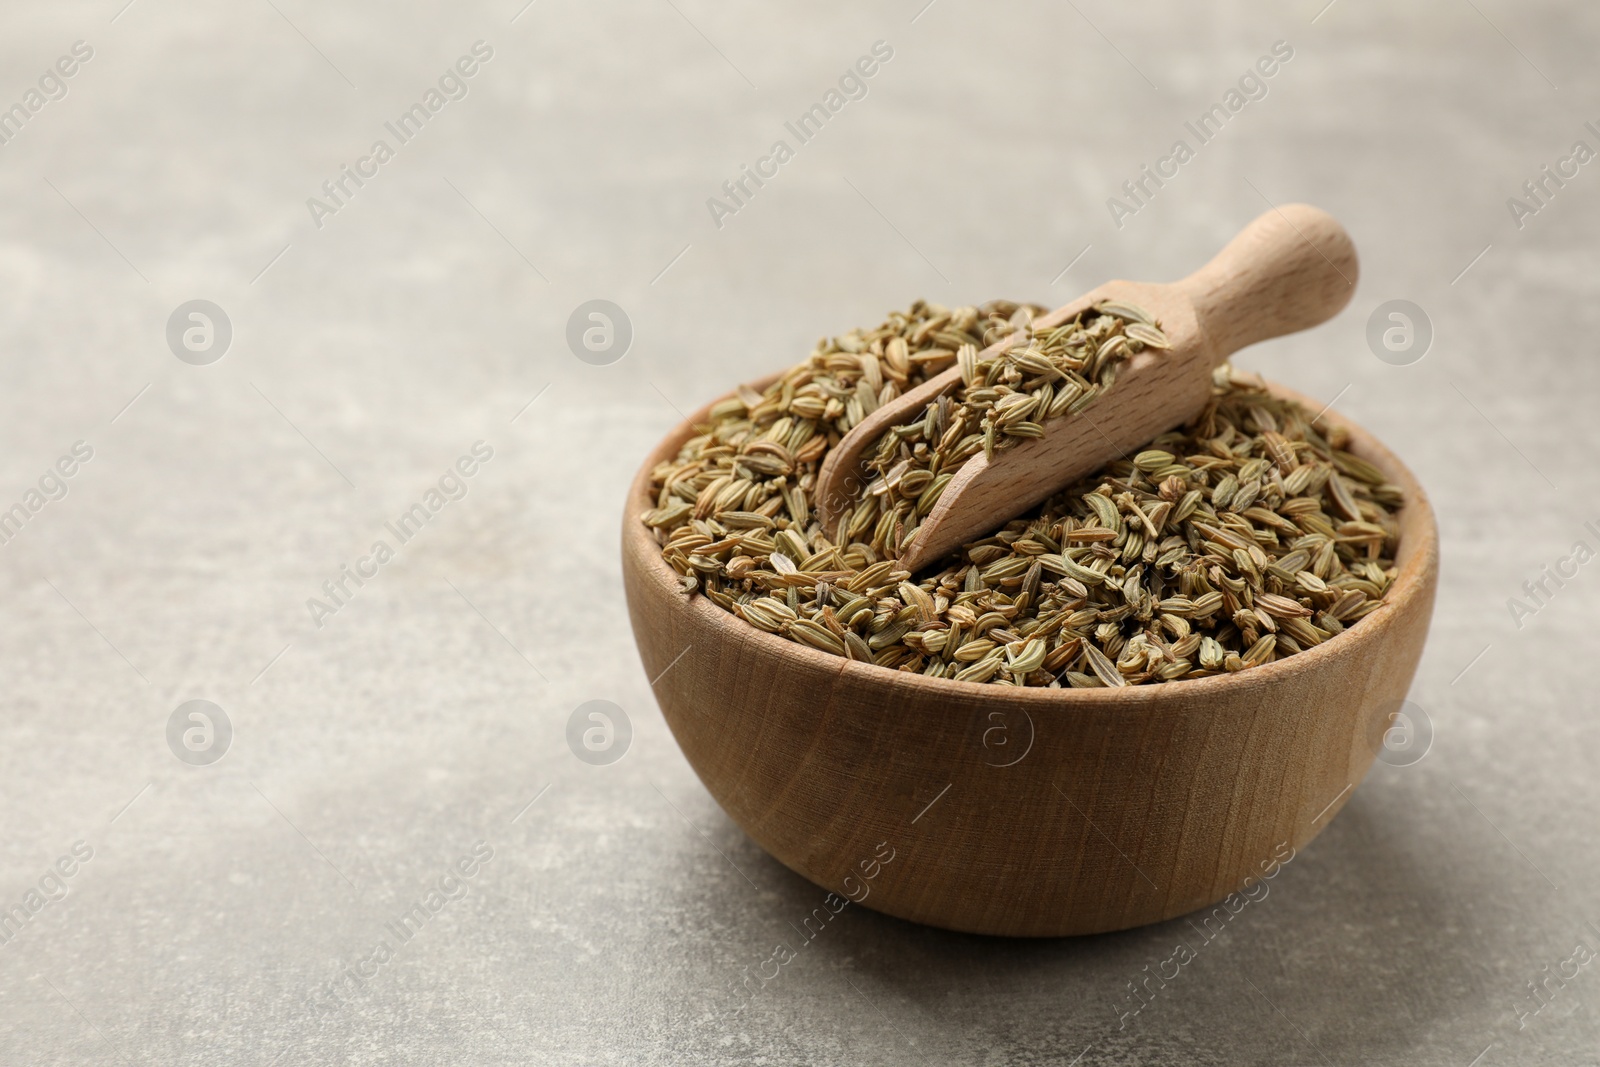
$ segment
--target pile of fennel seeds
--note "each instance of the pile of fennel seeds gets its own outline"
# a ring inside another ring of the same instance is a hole
[[[1347,452],[1340,428],[1319,430],[1302,406],[1271,396],[1258,381],[1224,366],[1214,376],[1212,400],[1194,421],[1104,469],[912,579],[881,546],[856,538],[829,543],[806,502],[826,452],[866,413],[874,366],[883,381],[879,403],[949,365],[964,344],[982,345],[1025,325],[1031,309],[997,303],[982,311],[919,304],[878,327],[825,342],[761,394],[746,388],[713,408],[708,426],[653,472],[658,506],[642,516],[686,586],[761,629],[824,651],[929,676],[998,684],[1096,687],[1203,677],[1269,662],[1320,643],[1374,610],[1393,580],[1401,493],[1372,466]],[[960,404],[973,389],[966,384],[950,398]],[[1121,319],[1125,333],[1141,320]]]
[[[886,431],[868,463],[869,480],[837,532],[840,542],[866,541],[880,557],[902,556],[920,525],[960,466],[981,449],[987,456],[1044,434],[1044,421],[1081,412],[1112,386],[1121,362],[1147,347],[1166,349],[1170,344],[1147,311],[1129,304],[1105,302],[1054,329],[1033,331],[1031,308],[1018,308],[1009,325],[1025,335],[1004,352],[981,359],[977,345],[964,343],[957,352],[963,387],[954,395],[946,394],[927,406],[923,418]]]

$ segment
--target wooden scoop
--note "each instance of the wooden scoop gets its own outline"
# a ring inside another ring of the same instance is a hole
[[[1250,223],[1204,267],[1175,284],[1112,281],[1033,321],[1035,333],[1052,328],[1107,300],[1133,304],[1150,312],[1172,344],[1167,350],[1144,349],[1120,367],[1115,383],[1087,409],[1044,423],[1044,436],[995,453],[970,457],[956,472],[901,557],[902,566],[913,572],[1000,525],[1088,474],[1198,414],[1210,396],[1211,370],[1243,347],[1321,324],[1349,302],[1358,276],[1357,256],[1348,234],[1333,217],[1309,205],[1291,204],[1268,211]],[[824,529],[831,537],[865,485],[865,459],[886,430],[922,417],[927,405],[962,383],[959,366],[953,366],[872,413],[847,434],[824,463],[814,495]],[[1028,334],[1021,330],[988,348],[984,354],[1003,352]]]

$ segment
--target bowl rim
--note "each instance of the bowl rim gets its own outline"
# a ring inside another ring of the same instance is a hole
[[[1250,688],[1285,681],[1323,668],[1328,660],[1353,652],[1362,644],[1385,639],[1387,618],[1403,615],[1418,597],[1431,596],[1431,578],[1437,568],[1438,539],[1435,515],[1424,489],[1403,462],[1367,430],[1328,407],[1319,417],[1349,432],[1349,451],[1375,465],[1406,494],[1399,520],[1403,531],[1397,555],[1398,575],[1380,607],[1347,629],[1315,647],[1263,665],[1228,674],[1143,685],[1084,689],[1010,686],[929,677],[836,656],[760,630],[700,595],[686,596],[678,585],[679,575],[664,561],[658,544],[638,516],[655,506],[649,478],[655,466],[677,450],[709,416],[711,406],[732,395],[731,391],[708,402],[671,430],[648,454],[629,485],[623,529],[624,554],[642,562],[641,576],[681,604],[693,624],[707,626],[719,640],[747,644],[757,651],[836,675],[835,684],[848,677],[867,688],[875,684],[935,699],[943,698],[968,704],[983,701],[1068,710],[1076,705],[1142,705],[1211,695],[1232,688]],[[1294,390],[1256,375],[1272,394],[1316,411],[1319,403]],[[759,390],[779,376],[775,372],[750,384]]]

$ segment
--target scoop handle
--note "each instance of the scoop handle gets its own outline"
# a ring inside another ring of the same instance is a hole
[[[1176,284],[1194,306],[1202,334],[1208,339],[1213,363],[1219,363],[1249,345],[1319,325],[1341,311],[1353,296],[1359,273],[1357,253],[1347,232],[1330,214],[1306,204],[1286,204],[1263,213],[1243,229],[1208,263]]]

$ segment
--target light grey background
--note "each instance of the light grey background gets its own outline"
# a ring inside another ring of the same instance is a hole
[[[1596,935],[1594,623],[1600,563],[1591,563],[1518,629],[1506,601],[1600,520],[1594,451],[1600,164],[1590,164],[1519,230],[1505,201],[1600,122],[1593,8],[1499,0],[1075,3],[714,4],[707,0],[321,5],[302,0],[11,5],[0,16],[0,104],[8,106],[80,38],[95,56],[0,152],[0,508],[12,505],[78,439],[95,455],[0,553],[0,903],[15,904],[80,839],[94,856],[0,954],[0,1060],[9,1063],[1073,1063],[1594,1063],[1600,978],[1591,964],[1519,1033],[1528,985]],[[632,650],[615,551],[626,479],[679,414],[917,296],[962,303],[1003,296],[1057,304],[1107,278],[1171,279],[1192,269],[1270,202],[1316,202],[1346,222],[1364,258],[1356,299],[1330,326],[1244,354],[1240,362],[1337,406],[1389,442],[1430,488],[1444,534],[1441,602],[1412,695],[1437,731],[1432,752],[1412,768],[1376,767],[1340,817],[1125,1030],[1115,1014],[1128,982],[1172,953],[1182,922],[1082,940],[1014,944],[920,928],[851,907],[739,1016],[721,1013],[727,993],[823,896],[762,853],[713,804],[672,742]],[[319,629],[305,604],[477,440],[495,452],[454,503]],[[305,203],[480,38],[495,54],[454,101],[319,230]],[[1105,202],[1280,39],[1295,57],[1144,209],[1115,228]],[[880,38],[895,56],[833,121],[719,230],[705,203]],[[479,839],[495,850],[469,887],[338,1009],[318,1017],[308,1005]],[[217,301],[233,322],[232,349],[210,367],[180,363],[163,339],[171,310],[195,297]],[[636,333],[626,359],[590,367],[565,349],[567,315],[593,297],[624,306]],[[1426,359],[1395,368],[1366,349],[1367,315],[1395,297],[1421,304],[1437,333]],[[167,716],[196,697],[225,708],[235,736],[219,763],[189,767],[166,748]],[[602,698],[631,717],[632,749],[610,767],[581,763],[565,743],[568,714]]]

